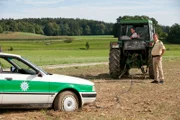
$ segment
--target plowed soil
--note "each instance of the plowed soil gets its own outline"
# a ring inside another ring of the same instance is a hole
[[[116,80],[111,79],[108,73],[108,64],[80,67],[62,68],[50,69],[46,69],[47,71],[60,74],[63,74],[80,77],[92,80],[95,84],[97,93],[97,99],[94,103],[83,106],[82,110],[67,113],[65,112],[55,111],[52,109],[26,109],[28,110],[20,109],[0,109],[0,120],[62,120],[109,120],[180,120],[180,61],[163,61],[163,66],[165,77],[165,84],[155,84],[151,83],[152,80],[148,78],[148,75],[144,80],[144,76],[140,75],[140,70],[136,69],[132,69],[130,72],[131,76],[124,76],[120,79]]]

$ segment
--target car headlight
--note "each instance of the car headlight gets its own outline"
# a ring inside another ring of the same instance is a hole
[[[95,86],[93,86],[92,89],[92,91],[95,91]]]

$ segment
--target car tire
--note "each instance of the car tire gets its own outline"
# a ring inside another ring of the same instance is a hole
[[[69,112],[77,110],[79,105],[79,101],[77,95],[74,93],[70,91],[65,91],[59,94],[58,95],[55,100],[54,103],[54,110],[66,111]]]

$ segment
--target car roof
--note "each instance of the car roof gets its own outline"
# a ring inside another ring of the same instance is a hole
[[[14,54],[4,53],[0,52],[0,56],[8,56],[15,57],[19,57],[20,58],[22,56]]]

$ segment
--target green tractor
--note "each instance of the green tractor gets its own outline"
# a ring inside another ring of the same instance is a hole
[[[121,20],[119,21],[118,22],[118,30],[119,28],[118,35],[118,42],[111,42],[110,45],[109,64],[109,71],[111,78],[115,79],[120,78],[125,74],[129,74],[129,69],[134,68],[140,68],[143,74],[149,73],[149,78],[153,79],[154,77],[153,67],[152,62],[151,51],[153,47],[153,37],[154,31],[153,24],[151,20]],[[138,36],[139,37],[133,38],[131,38],[132,33],[131,32],[132,27],[136,32]]]

